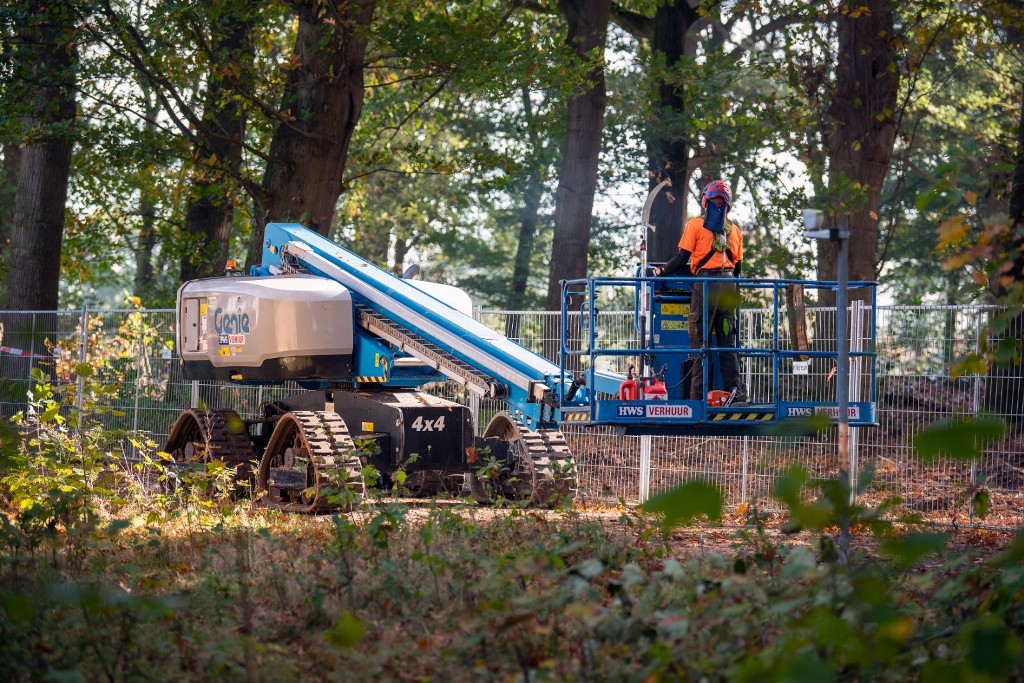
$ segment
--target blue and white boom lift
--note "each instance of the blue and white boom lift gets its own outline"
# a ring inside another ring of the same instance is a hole
[[[286,510],[312,512],[351,505],[365,492],[365,465],[373,465],[384,485],[399,471],[406,472],[405,488],[423,494],[467,487],[477,501],[488,502],[498,495],[543,505],[568,497],[576,489],[575,464],[559,425],[614,425],[622,433],[679,434],[756,427],[832,406],[798,402],[751,406],[745,412],[756,417],[723,419],[702,403],[667,394],[655,399],[623,392],[624,375],[598,369],[600,356],[635,356],[639,368],[669,368],[648,379],[672,382],[686,360],[696,352],[711,356],[715,349],[684,349],[689,339],[675,334],[682,312],[671,291],[647,278],[597,278],[564,283],[560,363],[555,364],[474,320],[461,290],[399,278],[298,224],[273,223],[266,226],[262,262],[251,273],[185,282],[177,294],[176,344],[186,379],[265,384],[297,383],[303,390],[264,406],[258,419],[243,420],[233,408],[197,407],[183,412],[172,426],[165,449],[176,461],[218,459],[238,468],[240,478],[253,480],[265,504]],[[651,326],[639,347],[603,348],[598,344],[598,290],[616,284],[642,291]],[[451,380],[482,398],[504,402],[478,437],[468,407],[423,391],[426,384]],[[589,306],[583,320],[590,329],[580,350],[580,334],[570,334],[568,302],[583,299]],[[863,423],[874,421],[873,392],[869,402],[854,404]]]

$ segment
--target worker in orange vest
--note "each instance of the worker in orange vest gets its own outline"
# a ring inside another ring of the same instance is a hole
[[[737,340],[736,309],[739,301],[738,288],[734,279],[740,276],[742,260],[742,234],[736,223],[726,220],[733,201],[731,190],[724,180],[714,180],[705,187],[701,195],[702,216],[690,219],[685,225],[678,246],[679,252],[663,266],[654,268],[654,275],[673,275],[715,279],[694,283],[691,293],[689,331],[691,348],[698,349],[704,347],[703,324],[705,297],[707,301],[708,332],[715,335],[718,347],[735,349]],[[719,355],[725,391],[737,390],[733,402],[743,402],[747,400],[745,389],[740,382],[737,353],[722,351]],[[702,356],[695,354],[691,374],[690,399],[703,401],[705,397]]]

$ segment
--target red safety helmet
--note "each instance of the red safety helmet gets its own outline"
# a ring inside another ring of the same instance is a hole
[[[724,180],[716,180],[709,183],[704,189],[701,196],[701,207],[705,208],[708,200],[717,197],[722,197],[725,201],[727,206],[731,209],[732,203],[732,194],[729,186]]]

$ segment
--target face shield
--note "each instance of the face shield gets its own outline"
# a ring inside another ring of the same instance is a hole
[[[705,228],[716,234],[723,234],[725,220],[729,207],[724,198],[720,197],[709,198],[706,203],[705,208],[704,224]]]

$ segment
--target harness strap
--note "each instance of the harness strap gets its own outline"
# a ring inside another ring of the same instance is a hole
[[[711,249],[703,258],[700,262],[697,263],[694,269],[694,276],[699,275],[700,270],[710,261],[711,257],[715,254],[715,250]]]
[[[696,265],[693,271],[695,276],[699,275],[700,270],[707,264],[716,252],[716,251],[713,247]],[[735,260],[732,255],[731,248],[727,247],[724,252],[724,254],[735,266]]]

